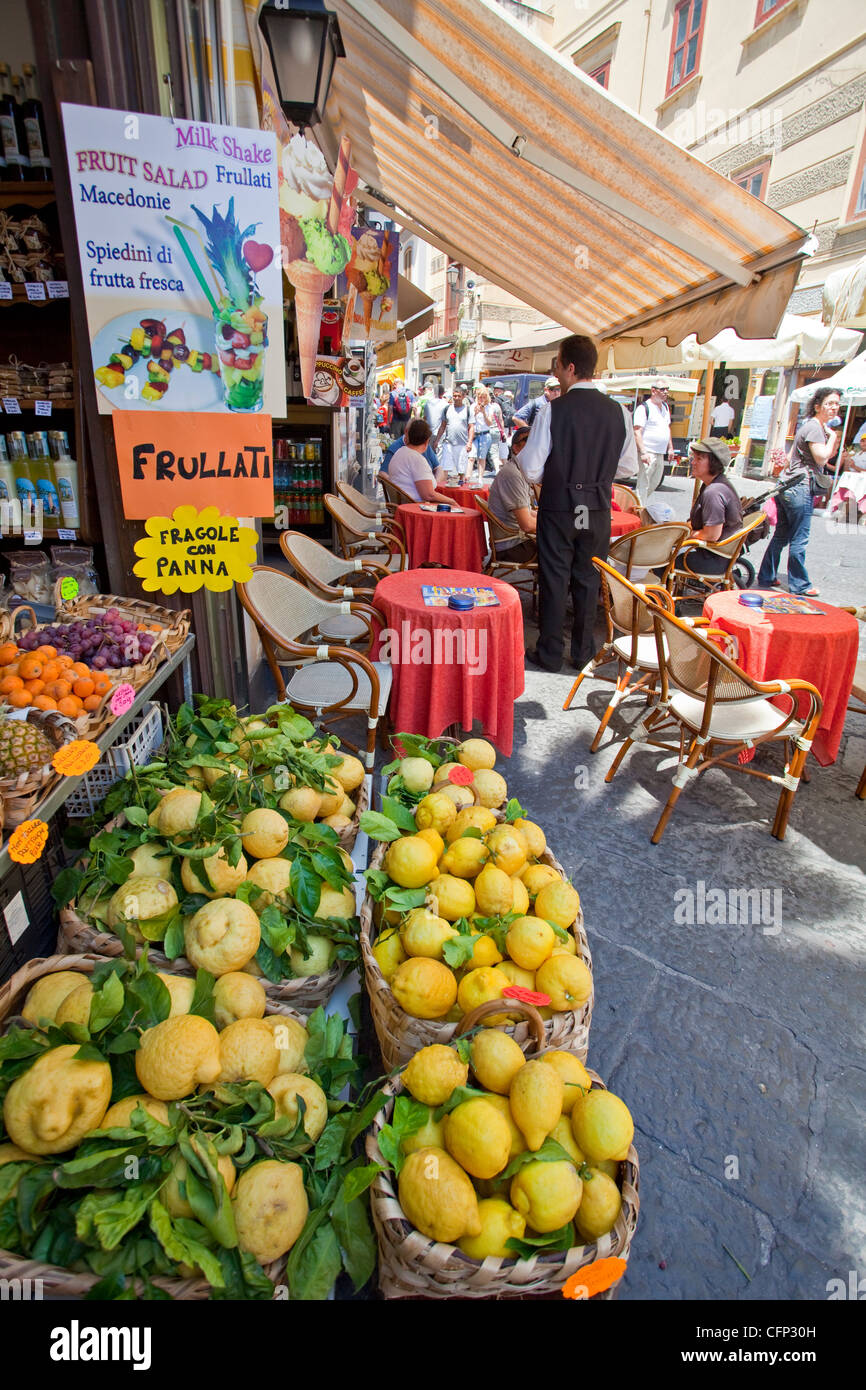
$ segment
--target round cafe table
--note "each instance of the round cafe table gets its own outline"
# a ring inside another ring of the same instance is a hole
[[[611,509],[611,540],[630,533],[641,528],[643,524],[640,518],[632,513],[619,510]]]
[[[477,496],[486,502],[489,497],[489,488],[485,486],[448,485],[436,484],[436,490],[452,500],[460,506],[467,509],[477,509],[475,505]]]
[[[474,721],[480,722],[484,734],[507,757],[512,752],[514,703],[524,690],[523,619],[518,592],[508,584],[465,570],[410,570],[386,576],[377,584],[372,602],[385,613],[386,629],[379,633],[375,651],[376,658],[391,661],[393,679],[389,712],[395,731],[415,732],[436,739],[453,723],[470,732]],[[422,585],[492,588],[500,604],[462,612],[446,607],[424,605]]]
[[[474,509],[458,512],[425,511],[419,504],[400,504],[396,510],[396,517],[403,525],[407,540],[410,569],[435,561],[449,568],[482,573],[485,540],[483,520],[480,512]]]
[[[738,664],[750,675],[760,681],[803,679],[814,685],[824,698],[821,721],[811,752],[824,767],[834,762],[837,756],[852,686],[858,651],[858,623],[855,617],[836,607],[811,598],[804,601],[821,613],[775,613],[740,605],[738,590],[709,595],[704,604],[704,614],[714,625],[735,636],[739,644]],[[749,590],[769,597],[781,591]]]

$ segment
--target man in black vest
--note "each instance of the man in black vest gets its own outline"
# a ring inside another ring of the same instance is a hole
[[[622,408],[591,384],[597,361],[597,350],[589,338],[573,334],[561,343],[554,370],[562,388],[561,397],[552,401],[545,415],[549,417],[550,446],[544,461],[537,530],[540,622],[537,648],[525,654],[532,664],[553,673],[561,670],[567,595],[570,583],[574,613],[571,640],[571,663],[581,670],[595,653],[593,634],[600,579],[591,562],[607,556],[610,539],[612,484],[628,436]],[[525,464],[521,456],[521,467],[532,482],[532,455]],[[545,420],[538,421],[540,435],[545,429]]]

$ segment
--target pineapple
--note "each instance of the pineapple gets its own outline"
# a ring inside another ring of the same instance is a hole
[[[234,212],[234,196],[229,201],[227,214],[223,217],[216,206],[213,207],[213,217],[209,218],[193,205],[193,209],[206,230],[208,238],[207,253],[214,269],[222,278],[230,304],[234,307],[245,309],[250,305],[255,293],[251,269],[243,255],[243,242],[253,234],[256,224],[250,225],[241,233]]]
[[[4,717],[7,707],[0,707],[0,777],[13,779],[30,770],[36,770],[50,764],[56,751],[55,747],[36,725],[26,720]]]

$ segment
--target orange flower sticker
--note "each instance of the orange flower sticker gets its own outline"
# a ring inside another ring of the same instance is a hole
[[[471,784],[474,779],[474,775],[471,769],[460,765],[449,770],[448,779],[452,784],[467,786]]]
[[[29,820],[21,823],[13,832],[8,843],[9,856],[13,861],[24,864],[32,864],[40,858],[44,850],[49,831],[48,824],[40,820]]]
[[[539,1007],[549,1006],[551,1002],[551,997],[544,993],[519,986],[512,985],[503,990],[503,997],[512,998]]]
[[[101,755],[100,749],[94,742],[87,740],[75,740],[61,747],[52,759],[52,767],[59,773],[66,776],[81,775],[91,770],[100,759]]]
[[[609,1289],[620,1279],[627,1269],[627,1262],[620,1257],[606,1257],[583,1267],[570,1276],[562,1288],[563,1297],[576,1300],[586,1300]]]

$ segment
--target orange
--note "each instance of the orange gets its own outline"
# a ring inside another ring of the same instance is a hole
[[[0,693],[6,695],[22,689],[24,685],[23,679],[16,675],[5,675],[0,681]]]
[[[8,695],[8,703],[14,708],[25,708],[31,705],[32,701],[32,697],[28,691],[24,689],[16,689]]]
[[[102,696],[98,694],[94,694],[84,698],[84,709],[88,712],[92,712],[98,709],[102,700]]]
[[[20,654],[17,645],[11,642],[7,642],[0,645],[0,666],[7,666],[16,660]]]
[[[43,667],[42,676],[47,685],[54,681],[60,676],[61,668],[57,660],[47,660]]]
[[[33,696],[37,696],[42,694],[46,687],[46,682],[41,679],[32,679],[24,682],[24,688]]]
[[[89,668],[85,663],[78,661],[80,662],[73,662],[72,669],[78,676],[85,677],[90,677],[90,672]]]
[[[46,659],[54,659],[57,655],[57,650],[53,646],[45,644],[46,645],[40,645],[36,650],[35,654]]]
[[[73,693],[83,699],[93,694],[95,687],[93,680],[89,676],[77,679],[73,684]]]
[[[77,696],[67,696],[58,700],[57,706],[60,713],[70,718],[74,719],[78,717],[83,710],[83,703]]]
[[[60,653],[56,659],[57,665],[62,669],[67,669],[73,665],[73,658],[65,653]]]
[[[32,699],[34,707],[43,710],[52,710],[56,711],[58,707],[56,700],[44,695],[38,695]]]
[[[34,655],[29,655],[22,660],[19,664],[19,673],[23,680],[36,679],[41,677],[43,664],[42,660]]]
[[[111,688],[111,682],[110,678],[100,673],[94,673],[93,677],[94,683],[94,693],[102,698]]]
[[[72,689],[72,684],[67,680],[61,679],[54,682],[49,688],[49,692],[53,698],[58,700],[70,696]]]

